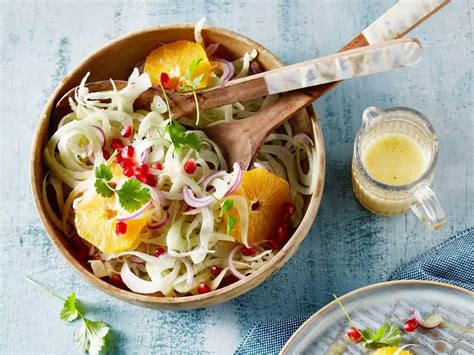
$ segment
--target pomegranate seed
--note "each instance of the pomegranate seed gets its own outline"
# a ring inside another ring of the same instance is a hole
[[[134,172],[135,172],[133,167],[125,167],[123,171],[123,172],[125,176],[130,177],[134,176]]]
[[[121,154],[119,154],[115,157],[115,161],[120,164],[123,162],[123,158],[122,158]]]
[[[404,330],[407,332],[413,332],[418,326],[418,322],[414,319],[410,319],[406,321],[404,325]]]
[[[105,160],[108,160],[109,159],[111,155],[110,154],[107,150],[103,149],[102,148],[102,153]]]
[[[124,144],[121,140],[117,139],[112,139],[110,143],[110,147],[115,150],[119,150],[123,149],[125,145]]]
[[[136,164],[136,162],[132,159],[123,159],[122,157],[122,160],[120,164],[124,169],[127,168],[135,168]]]
[[[167,85],[169,81],[169,77],[167,73],[163,72],[162,72],[160,76],[160,81],[164,88],[165,86],[166,88],[166,84]]]
[[[279,226],[277,230],[277,240],[281,242],[286,242],[288,239],[288,229],[287,229],[283,226]]]
[[[283,208],[286,214],[286,215],[291,216],[295,213],[296,209],[295,205],[294,204],[289,202],[285,202],[283,205]]]
[[[267,243],[268,247],[274,250],[280,250],[282,246],[283,245],[279,242],[281,241],[276,240],[272,240]]]
[[[148,174],[147,176],[146,174],[146,178],[144,183],[150,186],[155,187],[157,182],[157,180],[156,176]]]
[[[126,233],[127,229],[127,224],[124,222],[118,222],[116,226],[116,234],[118,235],[122,235]]]
[[[256,254],[257,250],[257,248],[255,247],[249,247],[243,246],[241,250],[241,253],[246,256],[252,256]]]
[[[194,174],[196,170],[196,162],[193,160],[188,160],[184,165],[184,169],[187,174]]]
[[[132,126],[124,126],[121,130],[121,136],[125,138],[130,138],[132,135]]]
[[[348,338],[355,342],[359,342],[362,338],[362,336],[361,334],[356,328],[352,327],[347,330],[347,334]]]
[[[149,166],[147,164],[144,164],[140,165],[137,169],[139,173],[140,174],[144,175],[148,174],[149,170]]]
[[[161,162],[156,162],[154,163],[150,166],[154,169],[162,170],[163,168],[163,166]]]
[[[125,159],[129,158],[133,158],[134,154],[134,147],[130,145],[124,147],[121,152],[122,157]]]
[[[165,253],[165,249],[161,247],[159,247],[155,249],[154,253],[155,257],[158,257],[164,253]]]
[[[198,285],[197,289],[200,294],[202,294],[210,292],[210,288],[203,282]]]
[[[111,283],[115,286],[121,288],[125,288],[126,286],[122,279],[120,274],[113,274],[110,279]]]
[[[216,266],[212,266],[210,269],[211,274],[215,277],[216,277],[221,273],[222,269],[220,267]]]

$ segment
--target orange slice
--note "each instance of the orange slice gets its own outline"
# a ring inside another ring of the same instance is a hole
[[[203,78],[196,87],[196,89],[206,87],[211,71],[211,65],[203,47],[196,43],[184,40],[179,41],[166,44],[156,49],[149,54],[145,62],[144,71],[149,74],[153,85],[159,85],[161,74],[165,73],[169,76],[170,80],[176,82],[185,80],[186,72],[194,60],[201,60],[197,66],[191,78],[191,80],[203,74]],[[190,83],[182,82],[182,84],[188,84]]]
[[[282,207],[284,203],[289,201],[289,185],[287,181],[263,168],[243,172],[242,183],[232,195],[239,195],[245,198],[247,202],[249,215],[248,240],[248,244],[258,244],[270,239],[279,224],[283,220],[284,214]],[[239,215],[235,207],[229,213],[237,218],[236,224],[232,230],[231,234],[238,242],[242,242],[240,231]]]
[[[147,218],[136,219],[127,221],[127,230],[125,234],[117,235],[115,231],[118,222],[116,218],[117,212],[115,209],[115,195],[109,198],[105,198],[95,193],[92,197],[86,198],[78,203],[75,209],[75,224],[78,235],[105,253],[118,252],[128,250],[133,247],[147,222]],[[115,177],[111,180],[115,182],[123,178],[121,166],[113,164],[110,168]]]

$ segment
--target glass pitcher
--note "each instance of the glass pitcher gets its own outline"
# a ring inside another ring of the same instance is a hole
[[[424,115],[412,109],[403,107],[397,107],[383,110],[379,108],[369,107],[363,112],[362,125],[356,137],[354,148],[352,164],[352,180],[354,193],[361,204],[373,213],[388,216],[404,213],[411,209],[419,219],[433,231],[440,229],[446,224],[445,213],[432,189],[430,188],[438,155],[438,140],[434,129]],[[386,134],[400,134],[410,138],[419,145],[426,160],[426,168],[419,178],[412,182],[404,185],[389,185],[376,180],[370,175],[363,163],[362,155],[370,143]]]

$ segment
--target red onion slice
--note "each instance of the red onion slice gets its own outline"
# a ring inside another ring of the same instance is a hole
[[[226,82],[230,80],[234,75],[235,71],[235,69],[232,63],[223,59],[216,59],[211,62],[212,67],[216,67],[220,69],[222,72],[222,76],[221,74],[219,82]]]
[[[133,263],[138,264],[145,264],[146,262],[146,261],[136,256],[132,255],[129,258]]]
[[[105,145],[106,141],[106,136],[104,131],[101,127],[96,125],[92,125],[99,133],[99,139],[100,139],[102,144],[101,148],[103,149]]]
[[[210,204],[213,200],[212,196],[208,196],[200,198],[196,197],[191,189],[187,187],[183,188],[183,196],[184,200],[188,205],[192,207],[199,208],[205,207]]]
[[[239,163],[234,163],[233,168],[233,178],[230,183],[227,191],[225,195],[226,196],[227,196],[233,193],[240,185],[242,181],[243,172]]]
[[[148,224],[147,227],[152,230],[156,230],[162,228],[167,223],[170,218],[170,216],[169,212],[166,211],[166,212],[162,219],[158,222],[154,224]]]
[[[206,189],[209,183],[214,179],[219,177],[224,176],[228,173],[227,172],[223,170],[221,170],[213,173],[204,178],[200,183],[203,189]]]
[[[426,319],[423,319],[419,311],[415,309],[413,312],[413,316],[414,318],[418,323],[420,325],[425,328],[430,329],[435,328],[439,326],[443,320],[441,316],[439,314],[435,314],[430,316]]]
[[[220,45],[216,43],[212,43],[205,47],[206,54],[208,58],[212,56],[215,53],[219,46]]]
[[[148,202],[139,209],[133,213],[127,216],[117,218],[118,221],[124,222],[130,220],[136,219],[142,214],[152,205],[152,201],[150,199]]]
[[[245,276],[238,271],[234,266],[233,263],[233,259],[236,252],[242,248],[242,245],[238,244],[240,245],[236,245],[229,253],[227,260],[227,262],[229,269],[234,276],[240,279],[243,279]]]

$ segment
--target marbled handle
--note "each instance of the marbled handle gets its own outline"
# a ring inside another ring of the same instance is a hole
[[[386,12],[379,18],[365,29],[362,33],[369,44],[374,44],[401,37],[447,4],[450,0],[401,0]]]
[[[270,72],[264,76],[269,94],[275,94],[352,78],[369,75],[412,65],[418,63],[422,55],[422,48],[419,42],[414,39],[399,39],[378,44],[337,53],[337,54],[308,61],[290,66]]]

